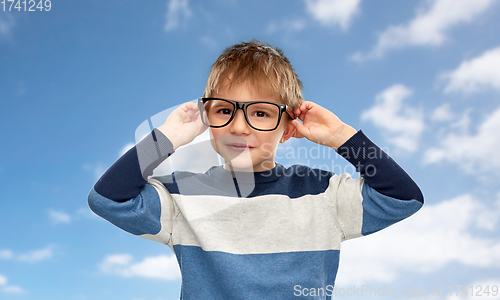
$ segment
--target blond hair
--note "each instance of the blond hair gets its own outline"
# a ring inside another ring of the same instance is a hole
[[[248,83],[258,90],[264,90],[279,100],[293,109],[297,107],[304,101],[301,94],[303,88],[302,84],[289,61],[284,55],[282,50],[256,40],[249,42],[245,42],[229,47],[221,54],[213,65],[209,76],[203,97],[210,97],[215,93],[219,93],[220,88],[226,88],[230,89],[232,85],[242,83]]]

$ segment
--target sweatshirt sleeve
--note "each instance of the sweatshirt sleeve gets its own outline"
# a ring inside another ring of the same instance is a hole
[[[135,146],[128,151],[113,164],[101,177],[94,186],[94,190],[101,195],[105,197],[118,202],[122,202],[135,197],[143,190],[147,182],[148,176],[152,175],[154,169],[174,152],[172,142],[157,129],[155,129]]]
[[[337,149],[338,153],[352,164],[360,174],[360,179],[356,180],[345,174],[334,178],[337,190],[335,198],[335,208],[340,225],[346,239],[348,239],[373,233],[389,226],[410,216],[420,209],[424,202],[423,195],[419,187],[412,179],[390,156],[374,143],[360,130],[352,137]]]
[[[416,200],[422,203],[424,202],[422,193],[418,186],[406,172],[386,153],[374,143],[360,130],[354,136],[337,149],[338,153],[352,164],[364,179],[365,183],[378,192],[384,195],[402,200]]]
[[[148,176],[152,175],[154,169],[174,152],[172,143],[158,129],[154,129],[151,133],[117,160],[101,177],[91,190],[88,196],[88,204],[92,211],[125,231],[164,243],[168,242],[168,228],[162,228],[162,224],[166,224],[165,220],[170,219],[172,212],[164,209],[172,206],[169,193],[161,183],[153,178],[148,180]]]

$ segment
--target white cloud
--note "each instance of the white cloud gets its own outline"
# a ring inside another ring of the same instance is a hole
[[[5,293],[12,293],[21,294],[25,292],[21,287],[17,286],[13,286],[7,285],[8,280],[6,276],[0,275],[0,286],[2,286],[1,290]]]
[[[416,17],[405,24],[388,27],[386,30],[379,34],[377,43],[371,51],[365,54],[360,52],[355,53],[351,58],[356,61],[362,61],[367,59],[380,58],[387,52],[392,49],[398,49],[413,46],[441,46],[446,40],[448,31],[459,24],[473,21],[491,5],[495,2],[492,0],[441,0],[431,1],[427,0],[424,7],[418,9]]]
[[[3,38],[10,36],[12,29],[15,25],[14,19],[11,14],[3,13],[4,14],[0,14],[0,39]]]
[[[67,213],[62,211],[54,210],[48,210],[49,217],[54,225],[61,224],[67,224],[72,222],[76,220],[80,220],[84,218],[87,219],[99,219],[88,207],[83,207],[78,209],[72,213]],[[0,259],[2,256],[2,252],[0,252]]]
[[[49,210],[49,216],[52,221],[53,224],[66,223],[70,223],[72,219],[71,216],[63,212],[54,210]]]
[[[455,118],[454,114],[451,110],[450,104],[448,103],[444,103],[433,111],[431,115],[431,120],[438,121],[449,121]]]
[[[78,219],[80,217],[81,217],[89,219],[100,219],[97,215],[92,212],[88,207],[84,207],[86,208],[81,208],[77,210],[76,214]]]
[[[18,255],[16,258],[18,260],[28,262],[35,262],[43,260],[45,260],[52,257],[53,256],[53,252],[52,247],[49,246],[43,249],[34,250],[30,252],[23,254]]]
[[[91,164],[87,163],[82,166],[82,167],[84,170],[92,173],[93,177],[96,181],[103,175],[106,170],[106,169],[103,165],[99,164]]]
[[[13,258],[13,252],[9,250],[0,250],[0,259],[9,259]]]
[[[121,157],[123,155],[129,150],[136,145],[133,143],[127,143],[119,152],[119,157]]]
[[[164,28],[167,32],[175,29],[182,25],[181,23],[184,23],[191,17],[192,13],[189,7],[188,0],[170,0],[168,4],[168,9],[166,17],[167,21]]]
[[[267,30],[268,34],[272,34],[276,32],[285,32],[289,33],[302,30],[306,27],[306,22],[302,19],[298,18],[294,18],[289,20],[285,20],[281,22],[272,22],[268,25]]]
[[[86,163],[81,167],[86,171],[91,172],[93,176],[96,181],[102,176],[107,169],[108,168],[99,163],[97,164]],[[136,145],[133,143],[126,143],[118,152],[118,158],[120,157],[133,147]]]
[[[312,15],[314,19],[318,21],[322,24],[326,26],[334,25],[338,25],[344,30],[348,29],[352,21],[352,18],[358,13],[361,1],[362,0],[306,0],[306,8],[308,12]]]
[[[152,257],[146,257],[142,262],[133,263],[133,257],[128,254],[115,254],[106,256],[99,266],[100,270],[105,273],[112,274],[124,277],[141,277],[167,280],[171,280],[180,278],[180,272],[177,261],[174,255],[169,256],[163,255]]]
[[[488,237],[489,233],[494,234],[498,229],[498,222],[500,218],[500,200],[490,204],[482,203],[473,196],[467,194],[432,205],[426,205],[412,217],[399,223],[372,235],[348,241],[342,244],[341,261],[339,272],[338,284],[343,285],[367,281],[392,282],[402,271],[411,272],[428,273],[438,270],[451,263],[456,263],[466,266],[482,267],[486,268],[500,267],[500,241],[496,238]],[[478,231],[486,234],[477,234]]]
[[[217,46],[217,41],[212,37],[208,35],[205,35],[201,37],[200,40],[203,44],[209,47],[213,48]]]
[[[485,117],[483,122],[479,125],[476,134],[471,134],[466,132],[458,133],[451,131],[447,133],[441,139],[439,146],[428,149],[424,155],[424,163],[435,163],[443,161],[447,161],[456,164],[465,171],[471,174],[482,174],[485,172],[496,172],[500,166],[500,138],[497,131],[500,127],[500,107],[491,114]],[[467,114],[464,122],[470,122]]]
[[[109,272],[114,269],[118,266],[124,266],[129,265],[133,258],[131,255],[127,254],[113,254],[115,255],[110,255],[106,256],[104,260],[100,265],[100,267],[101,271],[105,272]]]
[[[20,261],[31,262],[35,262],[47,259],[53,256],[53,251],[51,246],[42,249],[34,250],[30,252],[22,254],[17,254],[10,250],[1,250],[0,253],[0,259],[16,260]]]
[[[422,110],[411,107],[404,103],[404,100],[412,95],[412,90],[401,84],[396,84],[386,89],[376,96],[376,102],[374,106],[362,113],[361,118],[364,121],[370,121],[382,130],[388,141],[390,143],[406,151],[412,152],[417,149],[420,136],[424,128],[423,114]]]
[[[2,291],[6,293],[22,294],[26,292],[20,287],[18,286],[6,286],[2,288]]]
[[[436,122],[440,122],[442,127],[438,129],[438,135],[441,136],[445,135],[452,130],[466,134],[469,130],[471,122],[470,115],[472,108],[467,109],[461,114],[453,112],[449,103],[445,103],[435,109],[430,115],[430,120]]]
[[[445,88],[445,92],[448,93],[456,91],[470,93],[484,90],[490,88],[500,90],[500,47],[489,50],[478,57],[462,62],[458,68],[452,71],[446,72],[441,75],[441,79],[447,80],[448,82]]]
[[[21,96],[22,95],[26,94],[27,89],[26,86],[25,82],[23,80],[19,80],[17,83],[17,95]]]
[[[457,116],[453,122],[449,123],[449,129],[457,129],[463,134],[467,134],[469,130],[471,122],[470,116],[470,112],[473,110],[470,108],[463,112],[461,116]]]

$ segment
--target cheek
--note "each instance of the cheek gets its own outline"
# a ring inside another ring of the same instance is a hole
[[[218,149],[219,148],[217,144],[218,137],[219,137],[221,133],[218,131],[221,131],[213,128],[209,128],[210,134],[210,141],[213,148],[216,152],[219,152]]]
[[[274,132],[267,135],[263,135],[261,138],[261,144],[265,144],[267,147],[268,148],[273,148],[278,144],[281,137],[282,136],[275,133],[277,132]]]
[[[225,131],[225,127],[222,128],[209,128],[210,130],[210,137],[213,138],[215,137],[216,138],[220,136],[224,136],[228,134]]]

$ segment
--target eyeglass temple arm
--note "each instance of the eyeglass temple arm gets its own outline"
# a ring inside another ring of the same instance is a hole
[[[292,109],[287,105],[286,106],[286,111],[292,119],[292,120],[297,118],[297,117]]]

